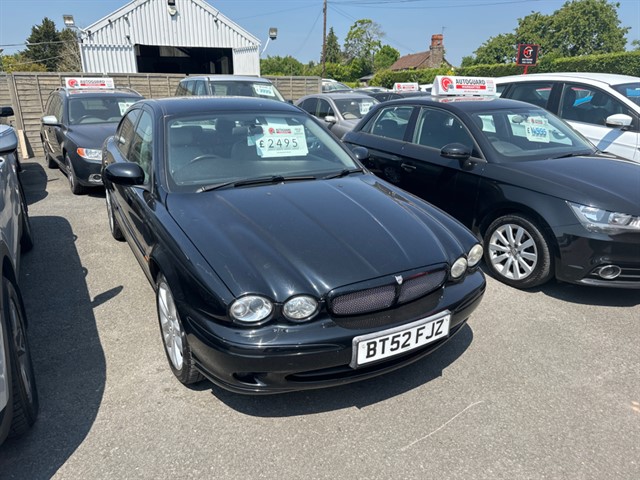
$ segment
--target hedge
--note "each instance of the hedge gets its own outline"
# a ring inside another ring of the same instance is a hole
[[[544,57],[537,66],[528,68],[528,73],[555,72],[591,72],[624,74],[639,77],[640,73],[640,51],[552,59]],[[495,77],[522,74],[524,67],[513,64],[476,65],[467,67],[398,71],[384,70],[376,73],[369,83],[373,86],[382,86],[391,89],[396,82],[416,82],[420,84],[431,84],[436,75],[449,75]]]

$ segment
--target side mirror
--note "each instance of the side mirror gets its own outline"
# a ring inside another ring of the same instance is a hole
[[[14,112],[11,106],[1,106],[0,109],[0,117],[6,117],[13,116],[14,114]]]
[[[458,143],[452,143],[444,146],[441,150],[441,156],[462,161],[469,159],[471,155],[471,150],[466,146],[462,144]]]
[[[614,114],[607,117],[605,122],[608,127],[616,128],[620,128],[629,127],[632,122],[632,117],[628,115],[624,114]]]
[[[132,162],[124,162],[122,163],[114,163],[107,166],[104,170],[104,179],[109,182],[117,185],[130,186],[142,185],[144,182],[145,174],[140,165]]]
[[[331,115],[328,115],[324,117],[324,121],[328,123],[336,123],[337,121],[336,117]]]
[[[0,154],[13,152],[17,149],[18,139],[15,131],[12,127],[0,125]]]
[[[41,118],[41,120],[42,124],[50,126],[56,126],[60,125],[60,123],[57,118],[53,115],[49,115]]]
[[[356,159],[360,161],[360,162],[364,162],[369,159],[370,156],[367,148],[359,146],[355,146],[357,147],[352,148],[352,152]]]

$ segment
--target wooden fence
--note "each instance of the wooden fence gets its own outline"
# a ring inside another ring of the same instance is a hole
[[[12,105],[15,115],[7,120],[18,130],[20,141],[19,147],[21,158],[42,157],[43,152],[40,134],[41,120],[49,93],[58,87],[64,86],[64,77],[100,77],[102,74],[23,72],[25,73],[0,74],[0,105]],[[133,88],[146,98],[157,98],[173,96],[179,81],[185,76],[180,74],[159,74],[115,74],[103,75],[113,78],[116,86]],[[287,100],[295,100],[306,94],[320,92],[322,80],[318,77],[267,77],[273,82]]]

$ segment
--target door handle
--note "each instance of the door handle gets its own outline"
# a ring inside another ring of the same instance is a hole
[[[416,166],[410,164],[404,163],[402,163],[401,166],[406,172],[412,172],[416,170]]]

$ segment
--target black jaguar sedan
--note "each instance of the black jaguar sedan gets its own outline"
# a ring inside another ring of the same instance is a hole
[[[509,285],[519,288],[529,288],[543,284],[554,277],[565,282],[613,287],[640,288],[640,164],[603,154],[564,122],[541,108],[521,102],[493,97],[466,97],[436,96],[391,101],[377,106],[342,140],[352,147],[367,147],[370,154],[367,165],[374,173],[398,186],[423,198],[451,214],[484,239],[485,263],[492,275]]]
[[[117,239],[126,239],[155,290],[160,328],[170,367],[181,383],[188,384],[207,378],[225,388],[242,393],[273,393],[338,385],[388,372],[426,356],[460,330],[482,299],[486,281],[478,267],[483,249],[472,232],[442,211],[374,176],[311,116],[291,104],[264,99],[207,97],[144,100],[129,108],[114,135],[103,146],[103,170],[111,234]],[[355,155],[364,157],[367,150],[358,148]]]

